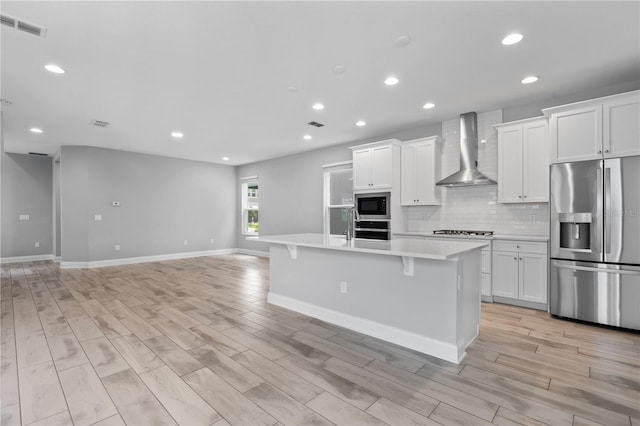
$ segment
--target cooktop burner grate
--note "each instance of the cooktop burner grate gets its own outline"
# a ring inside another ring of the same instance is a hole
[[[461,235],[482,236],[490,236],[494,234],[494,231],[489,231],[467,230],[455,230],[444,229],[440,230],[434,230],[432,234],[439,235]]]

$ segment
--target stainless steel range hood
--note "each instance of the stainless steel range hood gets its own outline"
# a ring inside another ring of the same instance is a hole
[[[436,183],[436,185],[450,187],[465,186],[488,185],[493,185],[498,183],[490,179],[477,169],[477,156],[478,150],[477,127],[477,116],[475,112],[470,112],[460,115],[460,170],[443,179]]]

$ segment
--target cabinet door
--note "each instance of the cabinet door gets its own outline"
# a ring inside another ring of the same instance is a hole
[[[528,202],[549,202],[549,170],[548,147],[548,127],[545,119],[538,122],[525,124],[523,126],[523,201]]]
[[[416,145],[407,145],[401,147],[401,205],[406,206],[415,205],[417,200],[416,191],[416,162],[415,158],[416,152]]]
[[[392,147],[390,146],[385,146],[373,148],[371,154],[372,158],[371,162],[372,166],[371,171],[371,189],[388,188],[392,186]]]
[[[640,94],[636,93],[632,95],[603,104],[603,125],[604,129],[603,140],[604,154],[605,158],[619,157],[635,155],[640,155]]]
[[[371,189],[372,152],[371,149],[363,149],[365,150],[353,151],[353,190],[364,189]]]
[[[436,191],[435,160],[435,141],[421,143],[416,146],[416,151],[415,155],[416,161],[416,194],[417,204],[422,205],[434,205],[439,204]]]
[[[486,296],[490,296],[492,295],[491,284],[491,274],[486,273],[482,273],[482,275],[481,295]]]
[[[602,157],[602,104],[578,109],[552,114],[550,126],[551,147],[552,151],[552,162],[556,163],[598,159]]]
[[[522,125],[513,125],[515,126],[506,127],[499,129],[498,164],[498,201],[501,203],[516,203],[523,202],[522,193],[522,164],[523,160],[522,145]]]
[[[547,255],[525,253],[519,253],[519,299],[529,301],[540,303],[547,303]]]
[[[492,292],[493,296],[498,296],[518,299],[518,254],[514,252],[506,252],[494,251],[493,256],[493,265],[492,269],[493,281]]]

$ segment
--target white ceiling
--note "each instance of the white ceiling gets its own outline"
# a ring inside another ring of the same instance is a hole
[[[514,2],[175,2],[20,2],[2,1],[1,12],[48,28],[44,39],[2,25],[1,38],[1,97],[13,103],[3,106],[5,151],[54,153],[62,145],[88,145],[221,163],[223,155],[231,158],[228,164],[243,164],[331,145],[374,137],[400,129],[440,122],[468,111],[484,111],[515,105],[640,78],[640,2]],[[504,47],[499,41],[513,30],[525,35],[522,43]],[[48,63],[56,63],[68,71],[63,75],[51,74],[42,67]],[[540,82],[522,86],[520,80],[528,74],[540,75]],[[407,47],[396,47],[395,40],[405,34],[413,40]],[[390,88],[382,83],[389,74],[399,77],[400,83]],[[88,126],[94,118],[112,123],[105,129]],[[169,134],[177,129],[186,135],[179,143]],[[325,104],[323,112],[310,109],[316,100]],[[319,129],[306,125],[312,119],[327,125]],[[420,108],[428,100],[437,104],[431,111]],[[342,75],[332,72],[335,65],[347,67]],[[42,135],[29,132],[31,127],[43,128]],[[364,128],[354,126],[359,119],[367,120]],[[308,142],[301,137],[308,133],[314,138]]]

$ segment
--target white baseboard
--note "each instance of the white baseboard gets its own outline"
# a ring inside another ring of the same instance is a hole
[[[188,252],[148,256],[144,256],[128,258],[112,259],[98,261],[80,262],[76,262],[60,261],[60,268],[64,269],[83,268],[91,268],[123,265],[143,263],[170,260],[184,259],[197,257],[222,255],[239,253],[242,254],[258,256],[264,256],[268,257],[269,253],[260,251],[241,249],[233,248],[235,249],[226,249],[202,251]]]
[[[25,262],[37,261],[54,260],[53,254],[48,254],[44,255],[31,255],[27,256],[7,257],[0,258],[0,264],[16,263]]]
[[[457,344],[449,343],[437,340],[408,331],[366,319],[354,316],[312,304],[269,292],[267,301],[272,304],[292,310],[330,323],[371,336],[455,363],[461,362],[465,355],[464,347],[460,348]],[[460,346],[466,346],[464,342],[460,342]]]
[[[270,254],[271,253],[263,251],[246,249],[242,248],[238,248],[237,250],[236,248],[236,253],[241,254],[251,255],[261,257],[265,257],[269,258]]]

